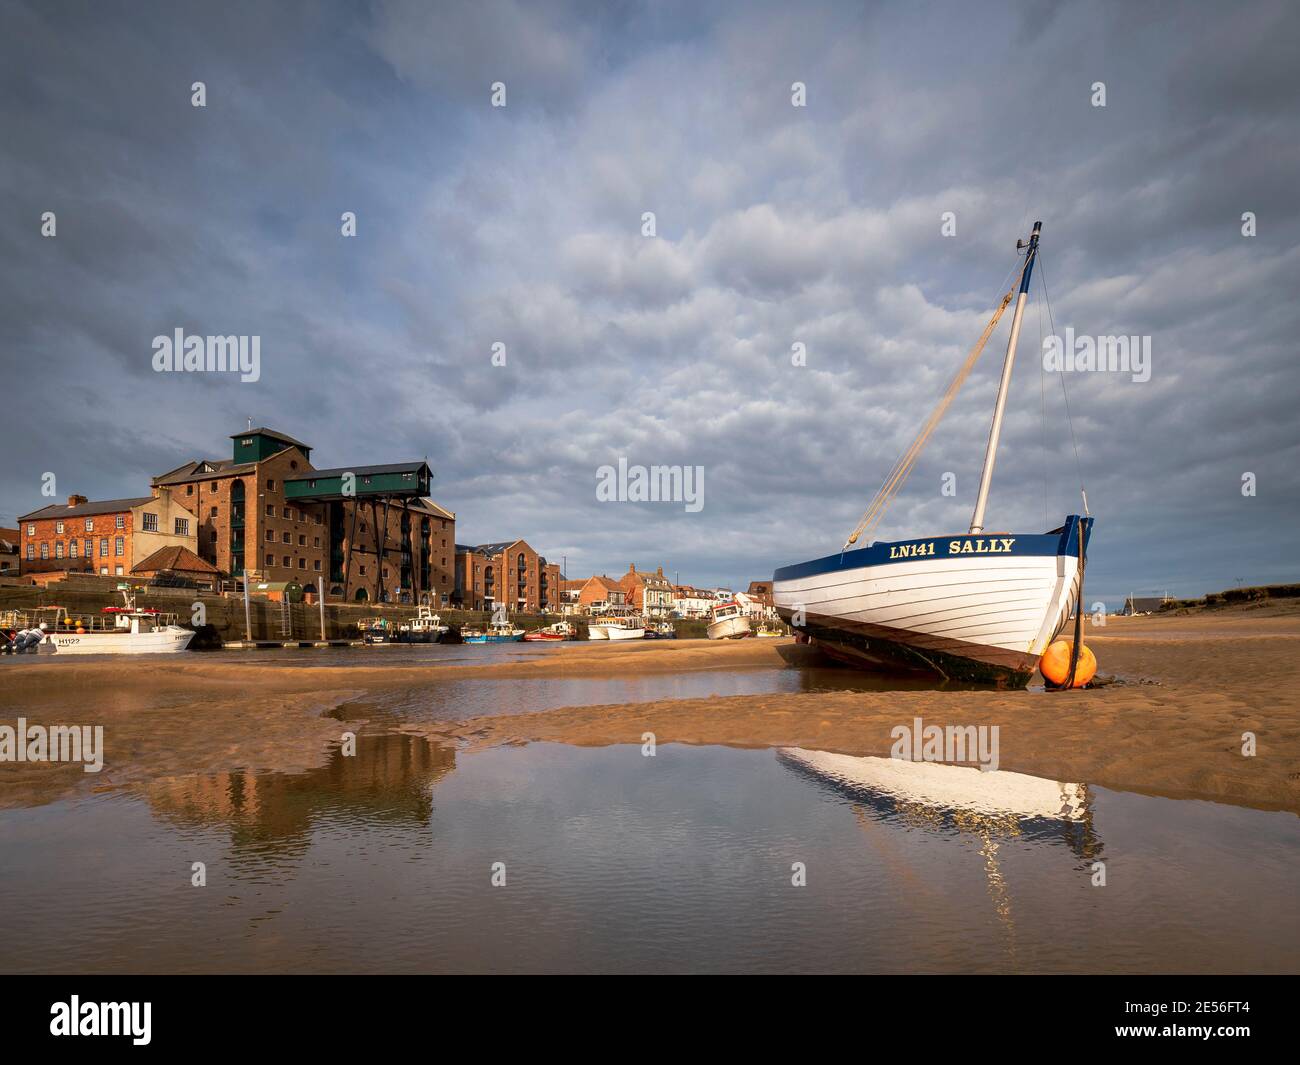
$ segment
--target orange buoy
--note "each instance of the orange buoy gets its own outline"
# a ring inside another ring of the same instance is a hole
[[[1052,684],[1059,687],[1064,686],[1069,679],[1070,663],[1073,647],[1072,640],[1060,639],[1052,643],[1040,659],[1039,668],[1045,678]],[[1079,688],[1087,684],[1096,673],[1097,663],[1094,653],[1085,645],[1081,646],[1075,673],[1074,687]]]

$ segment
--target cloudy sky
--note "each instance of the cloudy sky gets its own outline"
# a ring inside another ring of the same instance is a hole
[[[1080,476],[1097,524],[1088,573],[1091,600],[1151,590],[1193,595],[1236,584],[1297,580],[1300,221],[1300,21],[1293,4],[808,4],[421,2],[0,4],[0,346],[3,388],[0,523],[42,505],[41,474],[94,499],[146,494],[148,478],[196,456],[222,457],[248,417],[312,443],[318,467],[429,458],[439,502],[456,511],[462,543],[522,537],[578,575],[660,565],[686,582],[741,585],[783,564],[836,551],[980,333],[1034,218],[1044,220],[1041,287],[1027,311],[987,520],[990,529],[1040,533],[1079,509]],[[969,523],[1009,315],[877,533],[884,539],[963,531]],[[175,331],[261,336],[261,379],[152,371],[152,338]],[[1115,373],[1045,374],[1039,352],[1052,323],[1080,334],[1151,337],[1151,380]],[[704,506],[597,502],[597,469],[618,460],[704,467]],[[1078,446],[1077,464],[1064,412],[1063,376]],[[55,212],[57,236],[41,236],[42,213]],[[346,211],[357,215],[356,237],[339,232]],[[806,85],[806,107],[792,106],[792,83]],[[206,107],[191,106],[195,81],[206,85]]]

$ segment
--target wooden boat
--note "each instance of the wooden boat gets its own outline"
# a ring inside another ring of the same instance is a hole
[[[949,389],[840,552],[778,569],[773,577],[776,610],[802,638],[814,642],[834,657],[858,665],[922,670],[957,679],[1024,687],[1043,653],[1065,625],[1079,598],[1092,517],[1074,515],[1045,535],[985,531],[985,511],[1020,328],[1042,227],[1036,222],[1029,240],[1017,243],[1025,252],[1016,304],[973,517],[967,531],[912,537],[849,550],[861,534],[875,527],[1017,291],[1008,292]]]
[[[615,641],[645,638],[646,634],[644,619],[637,615],[606,615],[589,623],[589,638]]]
[[[524,640],[531,642],[548,642],[561,641],[572,638],[576,631],[573,625],[568,622],[562,621],[540,629],[525,633]]]
[[[749,618],[741,612],[739,604],[731,600],[714,604],[711,609],[711,623],[705,631],[710,640],[730,639],[740,639],[753,635]]]

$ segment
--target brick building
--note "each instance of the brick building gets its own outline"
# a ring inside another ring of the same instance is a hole
[[[20,534],[18,529],[0,528],[0,575],[15,576],[19,574],[21,553],[20,542]]]
[[[197,554],[226,575],[272,582],[296,580],[306,585],[323,578],[330,598],[354,601],[417,601],[425,597],[440,605],[448,602],[454,581],[455,515],[427,497],[431,473],[424,462],[317,470],[310,461],[311,446],[268,428],[252,428],[232,435],[231,459],[197,459],[155,478],[153,484],[182,494],[199,516]]]
[[[150,496],[92,502],[82,495],[69,495],[67,505],[51,505],[19,517],[20,573],[87,572],[113,576],[129,576],[134,563],[164,547],[177,546],[195,549],[197,524],[195,512],[181,503],[178,495],[163,487]]]
[[[550,563],[522,539],[477,545],[455,545],[455,582],[452,600],[455,605],[472,610],[493,610],[497,604],[504,604],[508,612],[535,613],[545,610],[558,611],[561,607],[561,577],[559,564]]]
[[[671,615],[673,608],[673,590],[671,582],[664,576],[662,566],[653,573],[638,571],[631,563],[628,570],[619,581],[626,594],[628,604],[638,613],[645,617],[665,618]]]
[[[586,580],[578,597],[579,610],[585,614],[600,614],[612,610],[623,610],[627,604],[627,593],[620,583],[606,576],[596,575]]]

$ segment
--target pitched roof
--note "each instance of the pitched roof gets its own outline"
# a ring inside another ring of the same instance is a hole
[[[237,439],[251,436],[260,435],[275,439],[306,450],[311,450],[311,446],[280,432],[263,427],[259,427],[231,434],[229,439]]]
[[[255,471],[256,467],[254,463],[236,463],[230,459],[202,459],[190,462],[152,479],[151,483],[156,486],[163,486],[216,479]]]
[[[424,511],[439,517],[454,520],[456,514],[444,508],[428,497],[423,497],[407,504],[409,509]]]
[[[51,505],[19,517],[19,522],[57,518],[88,516],[110,513],[123,512],[153,500],[154,496],[148,496],[83,503],[74,506],[60,505]]]
[[[214,575],[219,572],[215,567],[184,546],[174,545],[160,548],[131,568],[133,573],[144,573],[166,570],[186,572],[197,572]]]
[[[19,550],[20,534],[18,529],[0,528],[0,553],[16,554]]]
[[[493,557],[500,554],[507,549],[515,544],[524,542],[518,539],[513,540],[496,542],[476,545],[455,544],[456,553],[476,553],[488,557]]]

